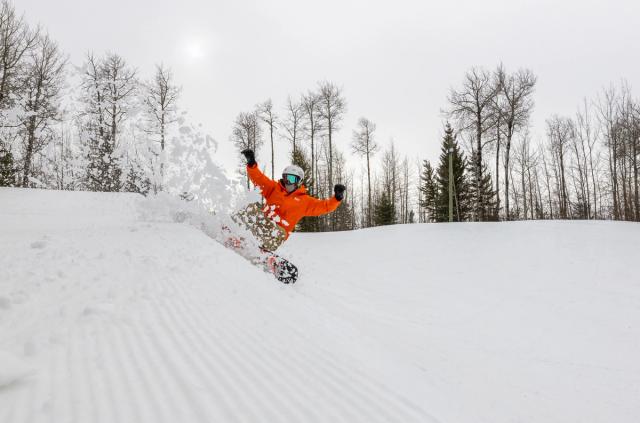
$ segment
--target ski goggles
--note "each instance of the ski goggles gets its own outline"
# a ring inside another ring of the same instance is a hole
[[[300,180],[300,179],[297,175],[289,174],[283,174],[283,178],[286,183],[289,184],[298,184]]]

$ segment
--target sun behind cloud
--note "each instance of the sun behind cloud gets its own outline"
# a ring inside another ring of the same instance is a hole
[[[199,35],[201,36],[191,36],[187,38],[183,41],[181,46],[182,54],[188,59],[193,62],[196,62],[204,60],[209,56],[210,56],[212,47],[210,37],[206,37]]]
[[[204,58],[206,54],[204,46],[202,40],[198,39],[190,39],[185,45],[185,51],[188,56],[193,59],[200,59]]]

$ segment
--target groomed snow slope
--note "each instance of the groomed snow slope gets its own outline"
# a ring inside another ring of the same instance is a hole
[[[284,286],[191,226],[139,213],[149,204],[132,195],[0,189],[0,422],[432,422],[639,422],[640,414],[640,224],[604,222],[546,222],[394,226],[346,233],[294,235],[281,252],[302,269],[297,285]]]

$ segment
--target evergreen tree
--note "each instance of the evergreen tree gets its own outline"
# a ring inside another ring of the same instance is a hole
[[[427,219],[432,222],[436,220],[436,215],[437,207],[436,207],[438,195],[438,190],[436,182],[435,173],[429,161],[424,159],[422,175],[420,176],[421,180],[420,189],[423,194],[420,205],[427,211]]]
[[[144,173],[137,163],[133,162],[129,168],[127,175],[126,180],[123,187],[123,191],[126,192],[138,193],[146,196],[149,192],[151,188],[151,181]]]
[[[335,216],[336,224],[335,231],[351,230],[355,229],[355,219],[353,207],[349,199],[347,194],[341,202],[340,206],[333,212],[332,212]]]
[[[436,174],[436,178],[437,194],[435,203],[436,207],[435,220],[438,222],[445,222],[449,220],[449,151],[452,151],[453,158],[452,162],[453,168],[453,203],[454,209],[453,220],[458,222],[468,220],[472,206],[472,199],[470,193],[470,188],[466,174],[467,162],[455,139],[451,126],[447,123],[441,149],[440,162]]]
[[[6,187],[10,187],[15,185],[15,168],[13,156],[11,152],[0,147],[0,186]]]
[[[389,196],[385,189],[382,193],[379,200],[375,206],[374,211],[374,222],[376,226],[389,225],[396,223],[396,213],[395,208]]]
[[[299,147],[291,153],[291,162],[292,164],[300,167],[304,172],[304,177],[301,183],[306,187],[307,191],[311,191],[312,189],[311,170],[311,166],[303,149]]]
[[[113,153],[113,145],[107,140],[98,138],[91,140],[87,156],[88,162],[86,172],[86,183],[87,187],[90,191],[109,192],[115,192],[120,191],[122,187],[121,176],[122,172],[119,158]]]
[[[296,165],[303,169],[305,175],[302,184],[304,185],[308,192],[312,192],[313,188],[313,181],[311,173],[311,167],[302,148],[298,147],[295,151],[292,152],[291,158],[292,164]],[[306,216],[301,219],[296,226],[296,231],[303,232],[319,232],[319,220],[317,216]]]
[[[498,221],[496,194],[490,172],[489,172],[486,164],[483,164],[482,170],[482,174],[480,178],[480,199],[476,199],[477,194],[477,190],[471,190],[470,195],[474,204],[482,204],[484,209],[482,215],[484,216],[486,221]],[[476,167],[472,167],[471,170],[473,180],[477,180]]]

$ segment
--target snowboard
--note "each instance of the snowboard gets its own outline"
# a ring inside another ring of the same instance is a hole
[[[224,244],[228,248],[232,249],[252,263],[260,267],[266,272],[272,274],[279,281],[285,284],[292,284],[296,282],[298,277],[298,268],[292,263],[286,259],[272,252],[260,248],[258,253],[250,254],[251,249],[244,238],[235,236],[229,234]],[[223,230],[230,232],[226,226]]]
[[[274,275],[276,279],[285,284],[292,284],[296,282],[298,277],[298,268],[291,262],[274,253],[267,251],[263,251],[262,253],[265,257],[265,270]]]

